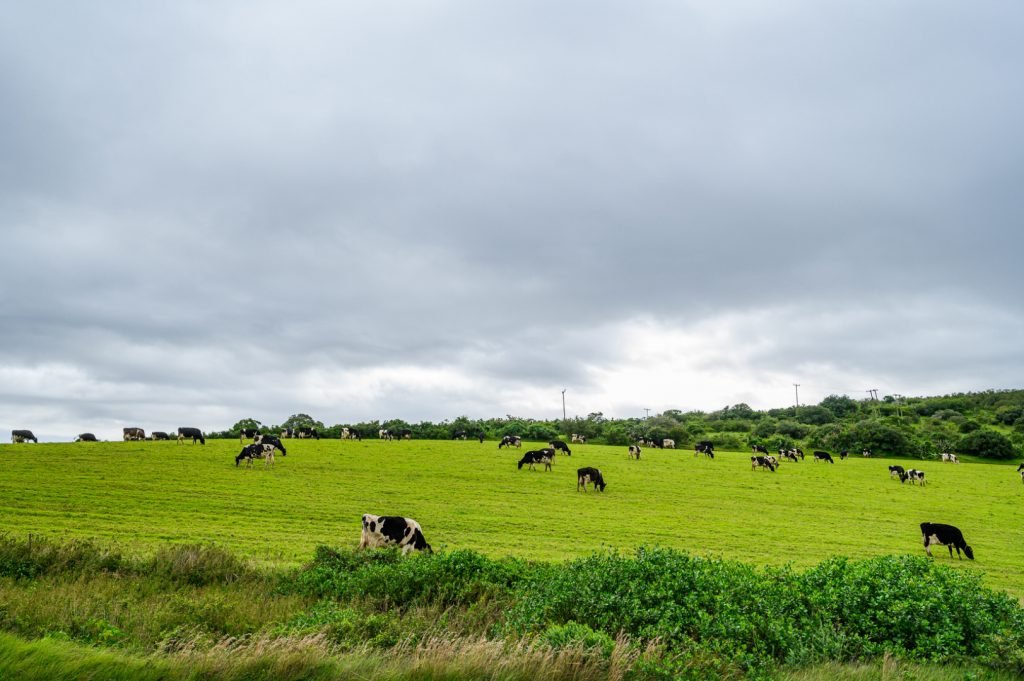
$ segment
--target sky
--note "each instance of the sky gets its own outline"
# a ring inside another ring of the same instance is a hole
[[[363,2],[39,2],[6,5],[0,35],[0,431],[27,427],[43,439],[64,440],[86,431],[115,440],[123,427],[225,429],[245,417],[275,425],[300,412],[330,425],[396,417],[408,421],[503,417],[561,418],[563,389],[568,415],[633,417],[673,409],[710,411],[743,401],[759,410],[793,404],[813,404],[830,394],[930,395],[1024,386],[1022,279],[1024,187],[1024,4],[1008,1],[577,1],[376,0]]]

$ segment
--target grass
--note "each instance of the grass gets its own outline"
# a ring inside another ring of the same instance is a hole
[[[558,456],[553,473],[515,469],[523,450],[498,450],[495,443],[430,441],[378,442],[288,440],[288,457],[278,457],[275,469],[234,467],[238,441],[210,440],[205,447],[163,442],[0,445],[0,527],[15,535],[40,534],[56,538],[95,538],[128,551],[153,552],[170,543],[214,543],[259,562],[290,566],[306,561],[318,544],[352,547],[359,541],[359,517],[365,512],[416,517],[434,549],[470,548],[488,555],[550,560],[584,556],[600,550],[630,550],[640,545],[662,545],[705,556],[728,558],[755,564],[810,566],[836,554],[854,558],[922,552],[919,524],[925,520],[959,525],[975,551],[977,562],[951,561],[958,568],[981,571],[986,584],[1024,597],[1024,543],[1017,540],[1024,518],[1024,488],[1012,465],[913,463],[928,473],[928,487],[920,488],[889,479],[886,460],[854,458],[834,464],[785,462],[777,473],[750,471],[749,453],[720,452],[714,461],[683,450],[645,451],[641,461],[627,460],[625,447],[577,446],[572,457]],[[584,466],[600,467],[609,486],[604,494],[575,492],[575,469]],[[935,560],[950,563],[944,548]]]

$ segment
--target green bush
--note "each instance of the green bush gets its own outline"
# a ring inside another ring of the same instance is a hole
[[[957,445],[956,451],[962,454],[1001,460],[1015,458],[1017,452],[1010,440],[1005,436],[998,432],[990,430],[979,430],[962,437]]]
[[[588,650],[596,650],[605,658],[610,657],[615,647],[615,640],[606,633],[595,631],[588,626],[574,621],[570,621],[563,625],[556,624],[550,626],[540,634],[538,640],[554,649],[576,647]]]

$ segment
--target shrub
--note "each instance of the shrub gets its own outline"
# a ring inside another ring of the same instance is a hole
[[[1014,458],[1017,453],[1011,441],[1005,436],[998,432],[990,430],[978,430],[961,438],[956,449],[959,453],[981,457],[1001,460]]]

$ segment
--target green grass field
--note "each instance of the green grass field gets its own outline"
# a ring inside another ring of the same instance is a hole
[[[143,552],[169,542],[213,542],[260,561],[295,564],[308,560],[317,544],[356,546],[363,512],[416,517],[435,550],[469,548],[494,556],[559,559],[605,550],[629,550],[640,545],[664,545],[693,553],[760,564],[808,566],[836,554],[859,558],[886,554],[923,552],[918,525],[925,520],[959,525],[978,559],[962,567],[980,571],[989,585],[1024,597],[1024,487],[1013,466],[973,463],[903,462],[927,471],[928,486],[920,488],[889,479],[887,459],[852,459],[828,463],[784,463],[777,473],[750,470],[748,453],[719,452],[715,460],[694,457],[691,450],[645,451],[642,461],[628,460],[624,447],[578,446],[571,457],[559,456],[551,473],[515,468],[522,450],[498,450],[495,443],[424,441],[378,442],[287,440],[288,457],[278,457],[275,469],[234,467],[238,441],[211,441],[204,447],[161,442],[0,445],[0,529],[12,534],[94,538]],[[606,493],[576,493],[575,470],[583,465],[601,468],[608,484]],[[944,547],[935,560],[950,563]]]

